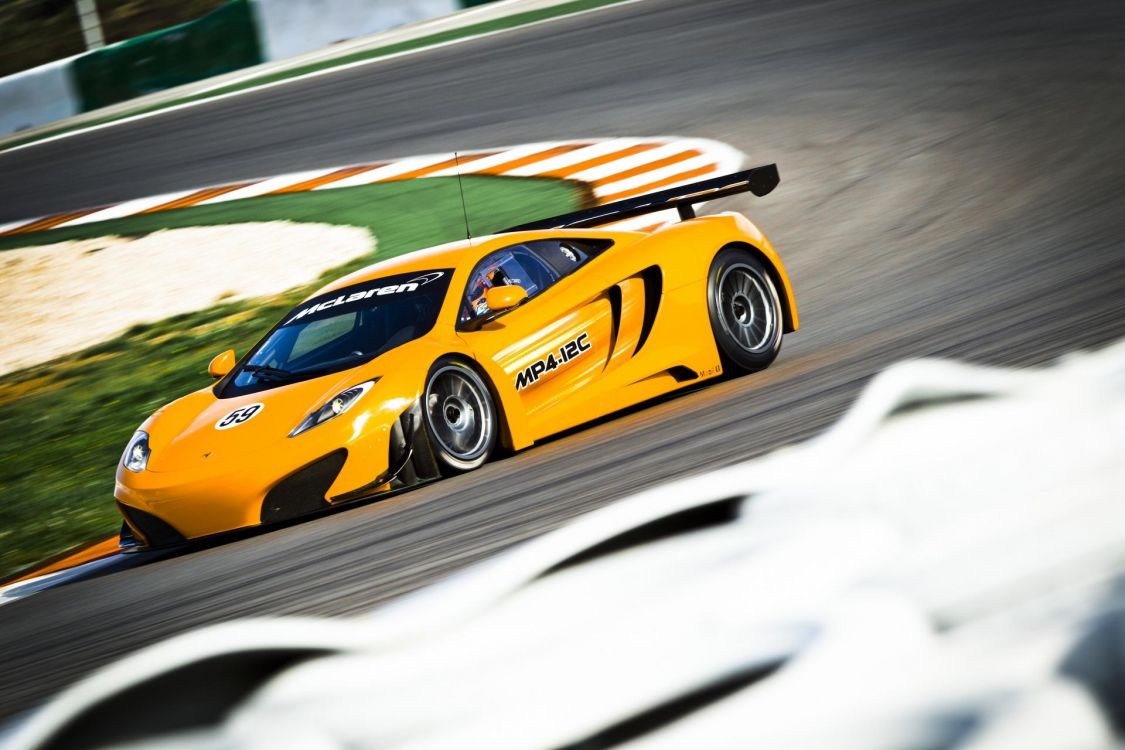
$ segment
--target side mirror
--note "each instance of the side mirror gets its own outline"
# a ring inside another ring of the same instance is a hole
[[[516,285],[505,285],[488,288],[485,294],[485,302],[491,311],[496,312],[507,310],[517,306],[528,298],[528,293],[523,287]]]
[[[209,374],[214,378],[221,378],[227,375],[233,368],[236,363],[235,350],[229,349],[215,356],[210,362],[208,368]]]

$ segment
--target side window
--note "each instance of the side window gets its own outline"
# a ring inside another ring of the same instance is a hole
[[[523,287],[532,298],[569,274],[612,245],[609,240],[589,240],[553,239],[534,241],[501,249],[490,254],[480,261],[470,276],[459,318],[462,323],[490,312],[484,301],[485,290],[495,285],[514,284]]]
[[[490,313],[485,301],[485,294],[488,289],[496,286],[515,285],[522,287],[532,299],[556,282],[561,277],[556,271],[526,245],[515,245],[491,253],[479,262],[471,274],[465,293],[459,318],[462,323]]]
[[[560,278],[565,277],[584,264],[607,247],[607,244],[580,240],[544,240],[527,243],[527,247],[545,262],[550,265]]]

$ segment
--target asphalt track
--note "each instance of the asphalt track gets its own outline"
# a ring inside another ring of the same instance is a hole
[[[814,434],[835,418],[874,371],[905,357],[939,356],[1025,366],[1125,336],[1125,5],[1118,1],[840,2],[647,0],[637,3],[278,88],[0,155],[0,221],[199,185],[391,156],[585,136],[682,134],[722,139],[782,168],[782,186],[768,198],[730,201],[757,220],[784,253],[802,305],[803,330],[787,339],[779,362],[763,374],[698,390],[568,435],[455,480],[304,524],[53,589],[0,608],[0,716],[12,716],[108,660],[188,628],[250,614],[354,614],[654,482],[738,461]]]

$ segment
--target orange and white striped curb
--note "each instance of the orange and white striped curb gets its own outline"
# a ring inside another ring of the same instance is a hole
[[[618,138],[545,142],[488,150],[420,156],[374,163],[322,169],[142,198],[113,205],[67,212],[0,225],[0,237],[75,226],[126,217],[200,205],[208,205],[261,196],[334,189],[419,178],[477,175],[515,176],[563,179],[588,185],[594,206],[739,170],[745,155],[727,144],[707,139],[670,137],[656,138]],[[672,211],[613,224],[619,228],[656,227],[676,216]]]

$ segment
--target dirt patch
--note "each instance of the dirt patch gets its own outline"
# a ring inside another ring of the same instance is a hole
[[[367,230],[353,227],[287,222],[267,222],[165,230],[139,238],[104,237],[0,252],[0,375],[83,349],[116,336],[132,326],[210,307],[218,302],[276,294],[310,281],[326,270],[374,251],[375,241]]]

